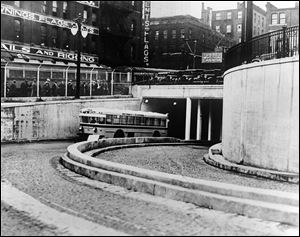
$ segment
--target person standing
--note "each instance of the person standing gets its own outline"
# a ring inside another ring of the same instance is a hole
[[[58,94],[58,86],[56,82],[55,80],[52,86],[52,96],[57,96]]]

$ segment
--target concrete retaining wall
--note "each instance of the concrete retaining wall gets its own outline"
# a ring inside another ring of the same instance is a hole
[[[62,101],[43,102],[21,103],[1,103],[1,142],[14,141],[18,142],[21,141],[45,140],[52,139],[66,139],[76,137],[79,125],[79,112],[81,108],[90,107],[98,107],[122,109],[135,110],[140,110],[140,99],[130,98],[126,98],[124,99],[104,99],[84,100]]]
[[[224,80],[223,117],[223,135],[222,144],[224,157],[230,161],[242,164],[281,171],[294,172],[299,173],[299,56],[297,57],[272,60],[244,65],[231,69],[225,73]]]

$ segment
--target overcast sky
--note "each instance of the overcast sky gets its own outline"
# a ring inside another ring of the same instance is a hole
[[[235,9],[237,6],[237,2],[242,2],[244,1],[155,1],[151,1],[151,17],[158,17],[178,15],[186,15],[188,14],[200,18],[201,16],[201,8],[202,2],[205,4],[205,8],[210,7],[214,10],[218,10]],[[294,7],[296,1],[257,1],[253,1],[256,5],[260,7],[264,10],[266,10],[265,6],[267,2],[269,2],[275,6],[279,8],[283,8]]]

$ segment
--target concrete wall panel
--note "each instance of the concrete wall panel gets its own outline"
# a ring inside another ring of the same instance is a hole
[[[127,98],[125,99],[98,99],[92,100],[48,102],[13,104],[1,104],[1,142],[8,141],[26,141],[50,139],[64,139],[76,137],[79,126],[79,112],[81,108],[88,107],[98,107],[122,109],[135,110],[140,110],[140,99]]]
[[[282,171],[299,172],[299,57],[279,59],[245,65],[231,69],[225,73],[224,81],[223,116],[223,154],[229,160],[238,163]]]

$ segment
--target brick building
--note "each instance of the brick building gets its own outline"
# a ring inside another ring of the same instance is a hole
[[[86,38],[82,39],[82,52],[87,58],[89,63],[94,63],[105,64],[109,66],[128,65],[140,65],[142,60],[142,44],[141,40],[142,28],[142,13],[143,1],[1,1],[1,51],[5,50],[13,53],[17,49],[25,54],[30,50],[31,56],[39,52],[39,56],[52,56],[58,60],[74,60],[77,50],[76,37],[71,34],[71,27],[80,12],[84,20],[84,24],[89,33]]]
[[[209,65],[203,65],[201,62],[201,53],[206,52],[214,52],[217,46],[223,48],[227,48],[233,46],[233,41],[217,32],[213,30],[207,25],[201,22],[200,19],[187,15],[178,15],[178,16],[155,18],[151,18],[150,27],[150,67],[175,69],[202,68]],[[193,54],[195,51],[195,63],[193,60]]]
[[[295,1],[295,7],[293,8],[278,8],[268,2],[266,5],[267,13],[267,30],[268,32],[276,30],[282,29],[283,26],[290,27],[292,26],[299,25],[299,3]]]
[[[237,43],[241,42],[242,34],[242,21],[243,17],[246,17],[246,8],[244,9],[244,3],[237,3],[237,8],[235,9],[224,10],[214,11],[210,8],[205,9],[203,2],[202,4],[202,14],[201,21],[206,24],[211,26],[215,30],[233,39]],[[265,11],[259,7],[253,4],[253,31],[252,33],[253,37],[267,32],[267,26],[266,21],[267,15]]]

